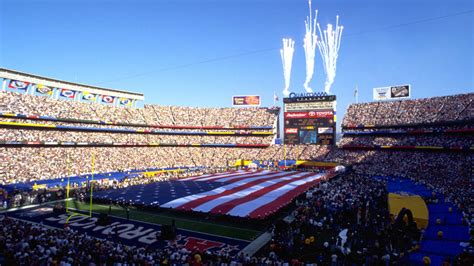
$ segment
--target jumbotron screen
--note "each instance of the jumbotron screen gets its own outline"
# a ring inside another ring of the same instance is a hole
[[[336,140],[336,115],[335,111],[336,107],[336,95],[330,95],[316,96],[313,94],[306,94],[298,95],[292,92],[288,98],[283,98],[284,106],[284,140],[285,144],[311,144],[334,145]]]

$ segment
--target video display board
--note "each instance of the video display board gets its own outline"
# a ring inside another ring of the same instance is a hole
[[[389,100],[393,100],[406,99],[410,98],[411,92],[411,86],[409,85],[399,85],[397,86],[384,87],[374,88],[373,91],[373,99],[377,101]]]
[[[284,98],[284,140],[285,144],[310,144],[335,145],[336,121],[336,97],[333,95],[310,95],[306,94],[299,96],[289,94],[290,98]]]
[[[260,101],[260,96],[256,95],[247,95],[243,96],[233,96],[232,101],[232,105],[235,106],[260,106],[261,102]]]

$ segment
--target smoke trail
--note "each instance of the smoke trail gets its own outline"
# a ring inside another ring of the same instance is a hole
[[[330,89],[334,81],[336,74],[336,65],[340,46],[343,27],[338,25],[339,16],[337,16],[336,22],[336,26],[333,30],[333,26],[330,24],[327,25],[327,29],[322,32],[319,24],[317,24],[318,28],[321,38],[318,42],[319,46],[319,50],[322,58],[324,70],[326,74],[325,88],[324,89],[326,93],[330,93]]]
[[[310,82],[314,73],[315,52],[318,41],[317,42],[316,27],[317,16],[318,10],[315,11],[315,16],[314,20],[312,19],[311,0],[308,1],[309,9],[309,17],[306,18],[305,22],[306,34],[305,34],[303,47],[304,47],[306,63],[306,78],[304,83],[304,87],[308,93],[313,91],[309,86],[309,82]]]
[[[280,51],[282,61],[285,86],[283,93],[286,96],[290,95],[289,94],[289,90],[291,72],[293,55],[294,51],[294,42],[295,41],[290,38],[286,39],[285,37],[282,41],[283,41],[283,47]]]

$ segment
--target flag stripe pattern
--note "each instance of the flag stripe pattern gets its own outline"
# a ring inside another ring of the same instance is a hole
[[[240,197],[234,199],[211,209],[210,212],[218,214],[219,213],[227,213],[234,208],[239,205],[260,197],[273,190],[279,188],[288,183],[292,181],[292,179],[288,178],[285,181],[281,182],[272,182],[272,184],[262,189],[256,189],[247,194],[247,195]],[[303,175],[303,176],[298,178],[298,179],[307,177],[307,175]]]
[[[193,211],[253,218],[263,218],[272,214],[292,201],[296,197],[329,176],[329,174],[306,172],[289,172],[262,170],[253,171],[249,170],[241,170],[222,173],[210,174],[185,178],[177,180],[164,181],[150,184],[134,186],[121,189],[98,192],[95,197],[115,200],[133,202],[146,205],[155,205],[164,208],[171,208],[184,211]]]
[[[240,194],[240,196],[244,196],[252,191],[255,187],[259,187],[267,185],[271,180],[282,180],[282,176],[287,176],[292,174],[285,173],[281,174],[273,174],[265,175],[260,177],[252,178],[247,178],[244,180],[240,180],[234,183],[238,183],[242,182],[241,184],[230,189],[227,189],[219,193],[213,195],[209,195],[194,201],[181,205],[178,209],[189,210],[194,210],[206,212],[210,211],[210,209],[229,200],[233,199]]]

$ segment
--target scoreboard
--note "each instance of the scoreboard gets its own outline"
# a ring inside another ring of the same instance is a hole
[[[285,144],[311,144],[334,145],[336,140],[335,136],[336,132],[336,95],[320,95],[311,93],[299,94],[291,93],[288,98],[283,98],[284,106],[284,140]]]

